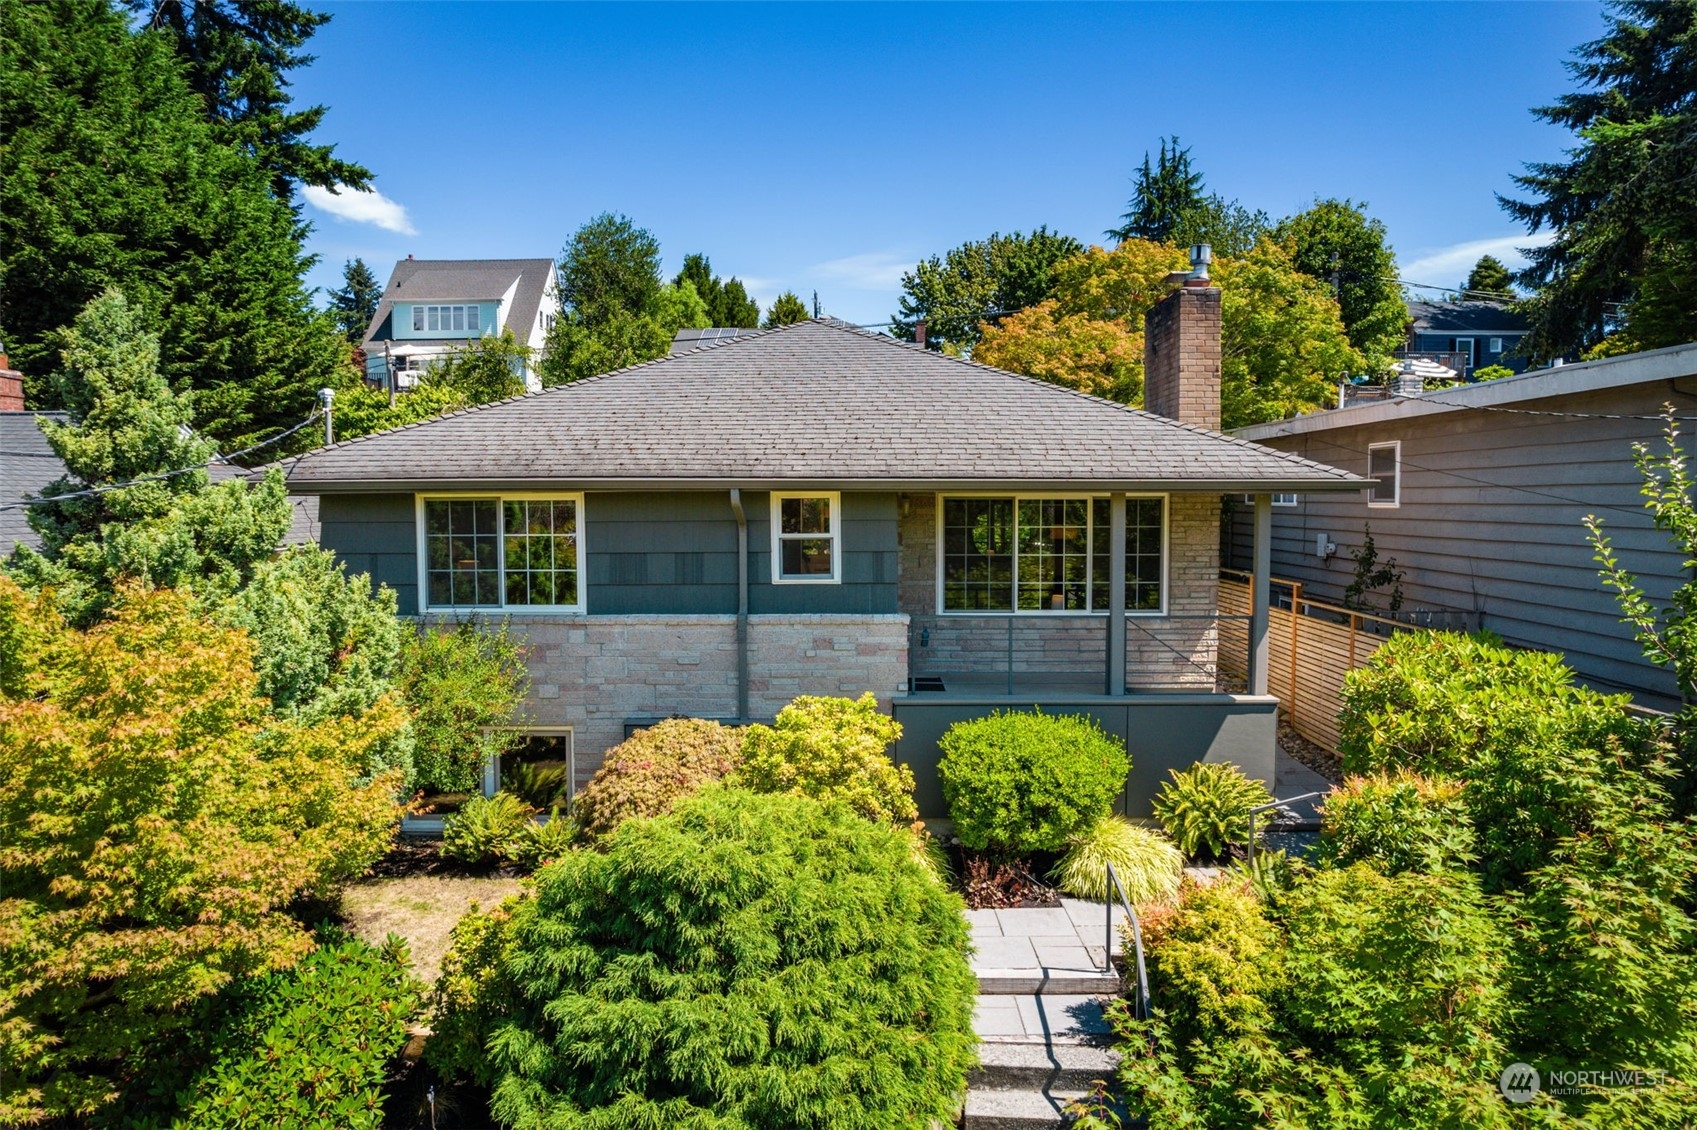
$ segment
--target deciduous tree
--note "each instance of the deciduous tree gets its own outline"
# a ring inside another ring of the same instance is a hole
[[[1277,224],[1274,236],[1285,243],[1293,263],[1302,272],[1331,286],[1351,345],[1363,354],[1371,372],[1378,372],[1388,365],[1392,352],[1405,341],[1408,316],[1384,223],[1365,214],[1364,205],[1345,199],[1325,199]]]
[[[1009,315],[1043,301],[1051,293],[1053,269],[1058,263],[1084,250],[1078,240],[1039,227],[1028,236],[1017,231],[1007,235],[993,233],[986,239],[965,243],[940,257],[932,256],[904,275],[898,314],[892,319],[891,332],[898,339],[914,341],[916,321],[926,320],[929,347],[956,353],[968,352],[979,341],[981,325],[999,316]]]
[[[743,283],[735,277],[725,280],[714,274],[707,256],[698,252],[685,256],[682,269],[673,281],[675,286],[690,281],[705,304],[709,326],[751,328],[759,325],[760,311],[758,303],[748,296]]]

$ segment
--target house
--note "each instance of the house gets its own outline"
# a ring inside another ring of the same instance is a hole
[[[536,367],[545,339],[561,310],[554,262],[550,259],[475,260],[416,260],[410,257],[396,263],[362,343],[368,380],[379,387],[400,390],[410,388],[433,361],[481,336],[511,331],[518,342],[531,348],[533,358],[522,375],[531,391],[541,388]]]
[[[1527,360],[1514,354],[1514,350],[1528,331],[1526,318],[1506,303],[1486,301],[1460,301],[1440,302],[1412,301],[1407,304],[1409,318],[1408,337],[1405,349],[1398,351],[1397,356],[1422,358],[1459,372],[1464,380],[1471,380],[1475,370],[1489,366],[1506,366],[1517,372],[1525,371]]]
[[[0,352],[0,560],[8,558],[19,544],[39,551],[42,540],[28,522],[28,509],[19,503],[36,496],[66,474],[66,467],[50,446],[41,427],[41,421],[66,422],[67,414],[56,411],[33,411],[25,410],[21,375],[6,368],[6,355]],[[283,540],[284,545],[317,543],[317,498],[309,496],[292,497],[291,525]],[[247,475],[246,470],[229,463],[215,462],[207,466],[208,476],[215,482]]]
[[[1217,688],[1220,496],[1228,492],[1272,493],[1358,491],[1359,476],[1219,434],[1219,291],[1202,281],[1175,291],[1150,316],[1147,412],[819,319],[715,343],[583,381],[319,449],[288,461],[290,491],[319,495],[323,544],[394,590],[406,615],[504,619],[529,639],[532,686],[525,713],[571,762],[579,787],[629,731],[674,713],[742,722],[770,717],[797,694],[858,695],[870,689],[905,728],[895,755],[915,768],[922,813],[941,814],[936,741],[950,722],[1016,707],[1089,714],[1128,741],[1134,765],[1124,804],[1140,814],[1168,768],[1219,757],[1270,778],[1277,700],[1265,694],[1265,658],[1241,695]],[[1248,634],[1264,658],[1265,591]]]
[[[1357,493],[1298,493],[1276,500],[1272,510],[1271,575],[1303,584],[1304,596],[1337,605],[1356,574],[1353,556],[1369,527],[1380,561],[1391,557],[1402,572],[1403,607],[1433,625],[1490,629],[1514,645],[1561,652],[1583,680],[1603,690],[1632,692],[1645,706],[1677,707],[1679,692],[1671,673],[1647,661],[1600,578],[1582,519],[1599,515],[1625,564],[1659,605],[1692,576],[1685,559],[1653,525],[1645,509],[1632,445],[1660,446],[1665,404],[1687,420],[1697,415],[1697,344],[1560,367],[1484,383],[1419,393],[1238,429],[1238,437],[1372,477],[1377,484]],[[1250,567],[1249,518],[1239,511],[1228,532],[1228,565]],[[1383,609],[1385,594],[1370,596]]]

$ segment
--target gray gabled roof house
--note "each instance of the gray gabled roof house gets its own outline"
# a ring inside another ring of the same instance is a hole
[[[1381,562],[1393,558],[1401,572],[1404,607],[1422,624],[1491,629],[1513,645],[1561,652],[1582,679],[1604,690],[1629,692],[1657,709],[1678,707],[1679,692],[1671,672],[1647,661],[1602,580],[1582,522],[1589,513],[1601,517],[1624,565],[1637,575],[1653,601],[1663,605],[1691,575],[1689,563],[1647,515],[1633,445],[1662,449],[1662,411],[1672,404],[1688,437],[1697,409],[1697,343],[1366,403],[1237,430],[1238,437],[1376,478],[1373,489],[1355,494],[1294,492],[1272,507],[1271,575],[1302,584],[1306,598],[1337,605],[1356,574],[1353,557],[1369,527]],[[1249,518],[1240,512],[1234,521],[1230,564],[1250,568],[1251,539]],[[1382,609],[1387,595],[1378,591],[1368,598]]]
[[[940,814],[935,741],[949,722],[1011,705],[1087,711],[1130,742],[1135,766],[1125,805],[1140,812],[1168,766],[1225,756],[1267,776],[1273,752],[1273,698],[1219,693],[1218,510],[1224,492],[1359,492],[1363,478],[1219,433],[1218,290],[1181,290],[1158,309],[1148,376],[1151,403],[1188,421],[1119,405],[820,319],[735,338],[587,380],[321,449],[289,461],[290,490],[319,495],[323,544],[395,590],[409,615],[505,617],[531,641],[531,720],[567,742],[580,784],[630,728],[673,714],[743,720],[769,717],[797,694],[875,694],[906,728],[896,755],[916,768],[922,812]]]
[[[561,309],[553,259],[459,260],[416,260],[410,257],[396,263],[360,347],[365,351],[367,379],[384,388],[408,389],[434,360],[481,337],[510,330],[517,341],[533,350],[532,362],[522,375],[531,389],[541,388],[535,371],[548,331]]]

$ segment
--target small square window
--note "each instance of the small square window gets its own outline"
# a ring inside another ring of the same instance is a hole
[[[1400,440],[1387,443],[1371,444],[1368,449],[1368,476],[1378,480],[1370,489],[1368,504],[1375,507],[1397,507],[1400,501]]]
[[[834,583],[840,581],[840,496],[835,493],[811,494],[774,493],[772,497],[773,583]]]
[[[1493,354],[1501,354],[1503,351],[1503,339],[1500,337],[1490,337],[1488,341],[1489,352]]]

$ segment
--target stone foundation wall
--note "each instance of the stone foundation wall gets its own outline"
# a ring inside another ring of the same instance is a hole
[[[736,619],[725,615],[625,615],[563,618],[512,618],[512,629],[529,644],[530,694],[523,709],[534,726],[571,726],[579,787],[600,767],[603,753],[624,739],[627,720],[683,715],[731,721],[737,713]],[[751,715],[767,720],[798,694],[858,696],[870,689],[887,711],[892,696],[905,690],[907,671],[907,617],[900,615],[812,615],[751,615],[749,626]]]

